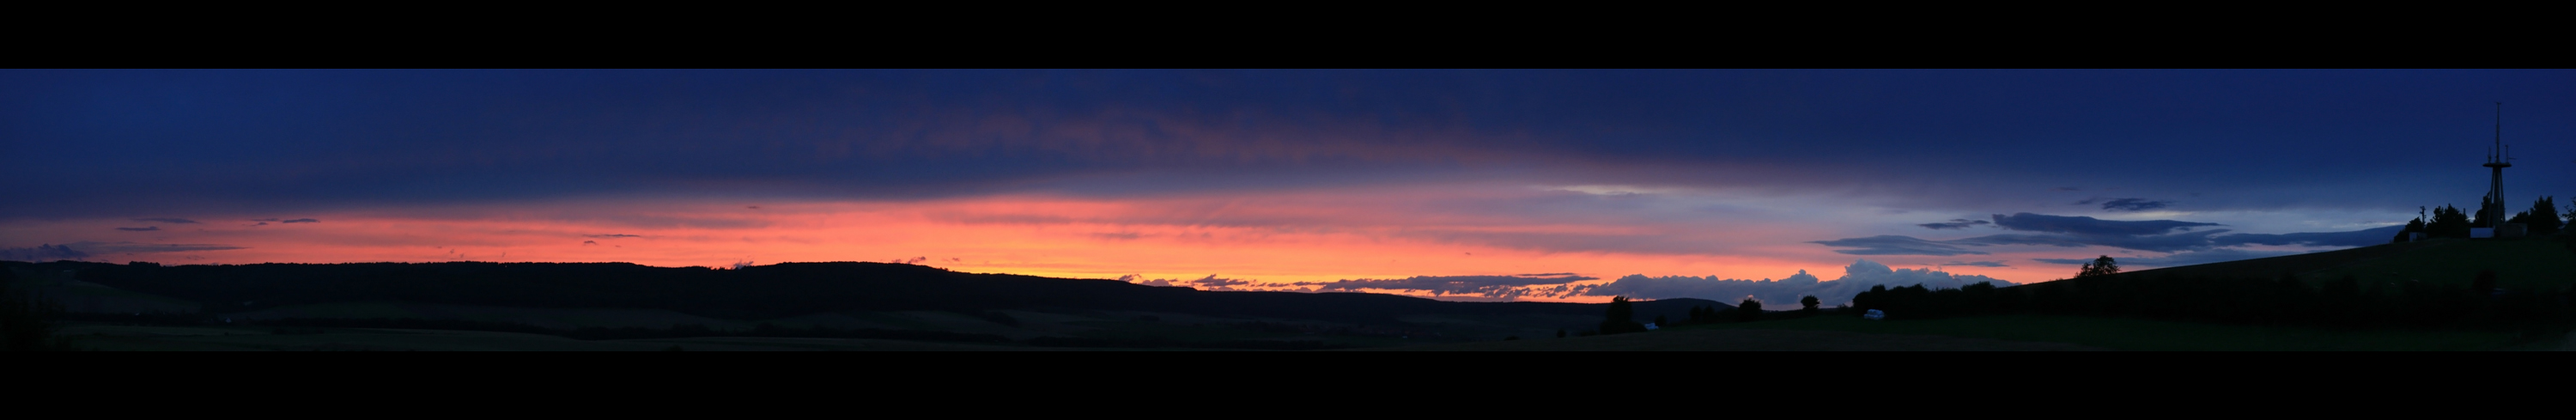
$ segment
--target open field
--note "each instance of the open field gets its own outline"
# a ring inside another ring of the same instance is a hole
[[[1547,338],[1370,349],[1412,351],[2060,351],[2089,350],[2206,351],[2425,351],[2504,350],[2516,335],[2510,332],[2379,330],[2356,330],[2220,325],[2132,319],[2021,315],[1882,322],[1835,316],[1741,323],[1675,327],[1651,332],[1589,337]],[[2553,347],[2559,344],[2554,340],[2537,347]]]
[[[2512,332],[2482,331],[2348,330],[2318,328],[2227,325],[2136,319],[2033,315],[2011,315],[1904,321],[1869,321],[1852,317],[1824,316],[1799,319],[1680,328],[1684,329],[1762,329],[1828,331],[1877,334],[1918,334],[2003,340],[2066,343],[2120,350],[2248,351],[2445,351],[2502,349],[2517,335]]]
[[[2353,276],[2367,284],[2408,281],[2419,281],[2467,284],[2482,270],[2496,270],[2498,286],[2508,289],[2559,290],[2576,284],[2576,253],[2571,253],[2562,242],[2540,238],[2524,238],[2509,240],[2452,240],[2447,244],[2422,248],[2382,258],[2360,260],[2308,272],[2303,278],[2313,281]]]

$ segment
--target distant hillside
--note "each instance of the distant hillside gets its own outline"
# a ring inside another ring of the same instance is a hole
[[[2576,253],[2571,253],[2563,239],[2543,237],[2501,240],[2439,239],[2407,243],[2396,243],[2322,252],[2126,272],[2114,276],[2126,278],[2194,277],[2274,279],[2287,274],[2311,281],[2352,276],[2366,282],[2403,281],[2411,280],[2466,283],[2481,270],[2496,270],[2502,285],[2562,287],[2576,284]]]
[[[417,263],[194,265],[128,265],[65,261],[49,263],[4,263],[22,272],[71,273],[80,282],[201,303],[208,313],[241,313],[285,306],[348,302],[402,302],[535,308],[612,308],[659,309],[706,317],[741,320],[775,319],[821,313],[897,311],[968,311],[1030,309],[1163,312],[1238,317],[1260,317],[1360,322],[1387,322],[1412,315],[1552,315],[1598,317],[1607,310],[1604,304],[1525,302],[1451,302],[1403,296],[1359,293],[1219,292],[1139,285],[1111,280],[1062,279],[1018,275],[962,273],[915,265],[856,262],[790,263],[733,270],[652,267],[622,263]],[[1718,302],[1695,299],[1673,299],[1636,303],[1640,323],[1661,315],[1681,320],[1693,306],[1724,306]]]

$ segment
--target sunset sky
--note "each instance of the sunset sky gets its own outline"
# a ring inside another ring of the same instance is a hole
[[[1306,70],[650,71],[616,70],[0,70],[0,181],[14,194],[0,204],[0,260],[211,263],[408,261],[631,262],[662,267],[825,261],[909,262],[961,271],[1104,279],[1233,290],[1371,291],[1471,300],[1605,300],[1612,294],[1677,298],[1735,280],[2040,282],[2072,275],[2080,262],[2108,254],[2131,270],[2382,244],[2423,205],[2474,207],[2485,192],[2497,101],[2515,158],[2504,185],[2513,212],[2541,196],[2576,197],[2576,70]]]

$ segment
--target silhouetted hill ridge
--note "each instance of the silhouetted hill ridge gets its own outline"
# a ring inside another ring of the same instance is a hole
[[[496,263],[484,262],[198,265],[156,266],[65,261],[33,264],[37,269],[76,270],[78,279],[121,289],[204,302],[209,312],[230,313],[292,305],[360,301],[384,301],[551,308],[651,308],[725,319],[768,319],[817,313],[920,310],[973,311],[1005,309],[1053,309],[1166,312],[1229,316],[1380,322],[1412,314],[1527,314],[1601,316],[1603,304],[1536,302],[1454,302],[1385,294],[1218,291],[1140,285],[1113,280],[1054,278],[1007,274],[964,273],[917,265],[864,262],[786,263],[729,270],[694,267],[666,268],[624,263]],[[1679,320],[1691,306],[1726,306],[1697,298],[1637,302],[1640,323],[1662,314]]]

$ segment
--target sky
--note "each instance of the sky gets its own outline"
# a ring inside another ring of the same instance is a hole
[[[1104,279],[1208,289],[1381,292],[1464,300],[1606,301],[1609,296],[1790,299],[1803,294],[1835,295],[1873,284],[2033,283],[2072,276],[2081,264],[2108,255],[2130,270],[2320,251],[2383,243],[2422,206],[2475,206],[2488,187],[2487,155],[2498,136],[2514,150],[2504,192],[2517,212],[2541,196],[2576,197],[2576,70],[48,70],[0,69],[0,181],[15,197],[0,201],[0,259],[200,264],[477,261],[603,262],[722,267],[820,261],[903,262],[961,271]]]

